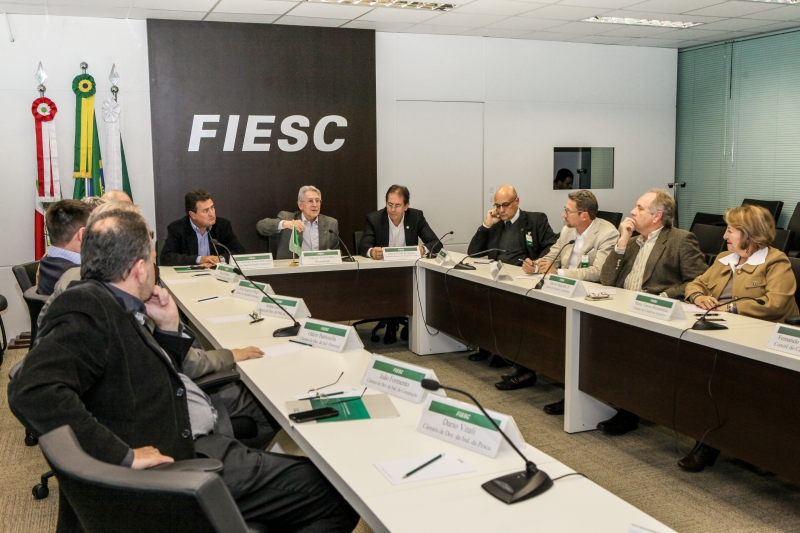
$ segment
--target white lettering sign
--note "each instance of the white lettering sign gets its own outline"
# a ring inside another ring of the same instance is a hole
[[[286,314],[275,302],[281,306],[295,319],[303,318],[311,316],[309,311],[303,299],[275,295],[270,298],[262,296],[254,311],[259,315],[264,316],[273,316],[279,318],[287,318]]]
[[[502,280],[505,281],[513,281],[513,279],[507,272],[503,266],[502,262],[498,261],[492,261],[490,264],[490,273],[494,281]]]
[[[320,348],[342,353],[346,349],[359,349],[364,347],[354,327],[308,318],[302,326],[298,335],[298,341]]]
[[[218,263],[214,272],[214,277],[218,280],[226,282],[231,282],[236,280],[237,275],[235,272],[235,268],[224,264]]]
[[[384,260],[389,261],[395,261],[419,259],[421,256],[420,248],[417,246],[412,246],[408,247],[383,247],[383,252]]]
[[[233,292],[234,297],[250,301],[259,302],[263,296],[263,293],[256,287],[259,287],[269,294],[274,294],[274,291],[270,285],[255,282],[251,282],[244,280],[240,280]]]
[[[768,343],[767,348],[796,356],[800,354],[800,328],[793,327],[788,325],[780,323],[776,325]]]
[[[451,266],[455,264],[455,262],[449,252],[448,252],[443,249],[442,248],[436,256],[436,261],[437,265],[442,266]]]
[[[637,292],[629,308],[629,312],[654,318],[666,321],[674,319],[684,320],[685,318],[681,303],[679,301]]]
[[[274,263],[272,253],[263,253],[265,254],[243,255],[235,255],[233,256],[242,270],[246,272],[251,269],[274,268]]]
[[[429,379],[438,380],[433,370],[428,369],[378,355],[373,355],[361,383],[368,387],[381,390],[388,394],[419,404],[424,398],[427,391],[420,386],[423,379]],[[441,389],[431,393],[444,396],[443,390]]]
[[[326,250],[324,251],[303,251],[301,257],[301,264],[305,266],[308,265],[319,265],[338,264],[342,264],[341,254],[339,250]]]
[[[577,280],[550,274],[541,291],[548,293],[563,296],[570,298],[574,296],[578,297],[587,295],[582,283]]]

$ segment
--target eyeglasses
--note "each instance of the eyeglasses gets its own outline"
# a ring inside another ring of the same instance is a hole
[[[309,399],[314,398],[320,398],[322,395],[318,391],[322,389],[336,385],[344,374],[344,372],[341,372],[340,376],[332,383],[321,387],[309,389],[308,391]]]
[[[304,201],[305,203],[314,204],[319,204],[321,203],[321,199],[319,198],[312,198]]]
[[[400,209],[400,208],[404,207],[405,204],[395,204],[387,202],[387,208],[394,209]]]
[[[586,212],[583,210],[570,211],[568,208],[565,207],[564,209],[564,213],[568,215],[570,214],[574,214]]]
[[[512,204],[518,200],[518,197],[515,197],[512,201],[503,203],[501,204],[496,204],[498,203],[493,204],[495,209],[506,208],[507,208]]]
[[[249,317],[253,319],[250,323],[250,324],[254,324],[264,320],[264,318],[258,313],[254,311],[254,312],[248,315]]]

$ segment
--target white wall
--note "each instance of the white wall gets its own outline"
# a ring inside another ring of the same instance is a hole
[[[642,193],[652,187],[665,188],[674,175],[677,50],[473,37],[377,33],[378,204],[383,206],[383,195],[391,183],[407,184],[411,190],[413,207],[422,208],[435,231],[457,230],[451,242],[453,249],[464,249],[490,207],[493,188],[508,182],[516,186],[523,209],[546,212],[555,232],[562,227],[561,215],[567,194],[552,190],[554,147],[615,147],[615,189],[595,191],[602,210],[628,212]]]
[[[38,96],[35,75],[39,60],[48,76],[46,96],[55,102],[59,111],[55,118],[59,151],[59,167],[63,197],[71,199],[76,98],[71,88],[72,79],[81,72],[79,65],[83,60],[89,64],[88,73],[94,76],[98,89],[95,100],[101,147],[105,147],[102,103],[110,94],[109,73],[114,62],[121,76],[119,101],[122,106],[121,129],[134,199],[150,222],[155,223],[146,21],[23,15],[8,15],[15,42],[9,42],[4,24],[0,29],[0,134],[3,158],[0,167],[0,228],[0,251],[0,291],[9,301],[9,310],[2,314],[8,334],[12,336],[29,329],[27,310],[10,266],[34,260],[33,226],[35,194],[34,184],[37,176],[35,134],[31,105]]]

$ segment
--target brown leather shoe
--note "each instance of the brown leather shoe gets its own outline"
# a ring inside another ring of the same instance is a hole
[[[695,446],[689,454],[678,462],[678,466],[684,470],[690,472],[700,472],[707,466],[713,466],[720,453],[718,449],[696,442]]]
[[[519,376],[495,383],[495,386],[498,390],[505,391],[515,390],[528,387],[535,385],[537,377],[535,372],[523,379]]]

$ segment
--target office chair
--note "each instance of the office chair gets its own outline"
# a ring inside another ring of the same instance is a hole
[[[191,531],[195,533],[254,533],[267,531],[261,525],[246,524],[219,473],[223,464],[213,459],[181,461],[145,470],[136,470],[95,460],[83,451],[69,426],[63,426],[42,436],[40,440],[40,448],[59,479],[60,504],[68,502],[77,519],[86,533],[132,533],[146,531],[153,533],[173,533],[177,531]],[[59,509],[59,520],[61,524],[66,513]]]
[[[0,365],[1,367],[4,359],[4,353],[8,346],[4,324],[2,319],[2,315],[0,315],[0,333],[2,334],[0,346]],[[6,310],[8,306],[7,299],[2,295],[0,295],[0,313]]]
[[[791,257],[798,257],[800,254],[800,203],[799,201],[787,225],[787,230],[791,230],[794,232],[794,236],[789,245],[787,254]]]
[[[697,212],[693,220],[692,224],[690,228],[690,232],[694,232],[694,227],[699,224],[714,226],[726,226],[723,215],[711,214],[707,213]]]
[[[726,226],[714,226],[702,224],[694,224],[692,232],[697,238],[700,249],[705,256],[707,264],[711,265],[718,254],[724,250],[725,244],[723,237],[726,230]]]
[[[782,201],[763,200],[751,199],[744,199],[741,205],[751,205],[760,206],[766,208],[772,215],[776,223],[777,224],[783,205]]]
[[[615,228],[619,228],[624,214],[616,212],[598,211],[596,217],[607,221],[612,224]]]
[[[790,245],[794,239],[794,231],[790,230],[780,230],[776,230],[776,234],[774,239],[771,244],[771,246],[785,253],[787,252]]]
[[[794,295],[796,303],[800,308],[800,258],[791,257],[789,258],[791,265],[792,271],[796,280],[797,288]],[[800,316],[791,316],[784,319],[787,324],[798,326],[800,325]]]

